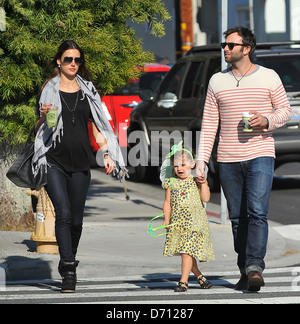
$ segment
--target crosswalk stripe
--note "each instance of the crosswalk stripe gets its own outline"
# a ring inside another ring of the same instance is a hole
[[[185,300],[178,300],[180,299],[172,300],[155,300],[155,305],[183,305],[190,304],[188,305],[205,304],[300,304],[300,297],[272,297],[268,298],[236,299],[213,299]],[[130,304],[134,305],[135,304],[142,305],[150,303],[148,301],[130,301]],[[107,302],[89,302],[87,303],[80,303],[83,304],[107,304]],[[129,304],[125,301],[118,301],[118,304],[120,305]]]
[[[81,292],[80,287],[77,290],[76,294],[68,294],[46,293],[41,293],[37,295],[33,294],[16,294],[0,295],[0,300],[17,300],[22,299],[26,300],[31,299],[63,299],[92,298],[105,298],[128,297],[136,297],[169,296],[174,296],[173,290],[154,290],[146,291],[142,290],[125,291],[117,292],[113,291],[95,292]],[[203,296],[206,295],[230,295],[243,294],[243,291],[237,291],[232,289],[220,288],[215,288],[213,289],[205,290],[195,289],[191,289],[183,296],[194,295],[199,295]],[[262,291],[264,293],[286,293],[295,291],[291,285],[290,286],[270,287],[264,287]]]
[[[78,284],[78,291],[89,290],[102,290],[125,289],[139,289],[148,288],[155,289],[170,288],[170,289],[175,288],[176,282],[153,282],[137,281],[130,283],[119,283],[99,284],[95,284],[88,282],[82,282]],[[11,286],[13,285],[6,286],[5,291],[8,292],[19,292],[26,291],[30,292],[37,291],[48,290],[50,289],[54,291],[60,289],[56,287],[55,282],[46,284],[41,284],[34,286]],[[265,277],[265,284],[278,283],[292,283],[295,279],[295,277]],[[214,286],[228,286],[236,284],[239,278],[229,278],[227,279],[223,279],[209,280]],[[199,284],[195,281],[191,281],[189,285],[190,288],[199,287]]]
[[[173,273],[175,274],[153,274],[143,275],[121,276],[116,277],[108,278],[110,277],[90,278],[89,277],[88,282],[105,282],[109,281],[109,282],[132,281],[146,281],[157,280],[170,279],[175,278],[176,281],[180,276],[180,274]],[[46,284],[51,284],[60,283],[60,280],[48,279],[32,279],[30,280],[23,280],[7,281],[6,284],[9,285],[23,285]],[[273,268],[264,270],[264,275],[275,274],[289,273],[289,277],[294,271],[298,271],[300,274],[300,267],[294,267],[296,268],[289,267],[284,268]],[[222,271],[218,272],[205,272],[204,275],[210,277],[227,277],[225,276],[234,277],[238,277],[241,273],[238,271]],[[77,283],[86,282],[87,280],[79,278]]]
[[[116,303],[121,304],[148,304],[149,302],[157,304],[189,304],[200,303],[222,304],[253,303],[266,304],[271,303],[275,304],[294,303],[300,303],[300,276],[300,268],[280,268],[276,269],[269,269],[264,275],[266,286],[262,288],[260,293],[254,295],[243,291],[237,291],[233,289],[234,285],[239,280],[239,274],[230,272],[223,273],[213,272],[205,274],[213,284],[213,288],[208,290],[203,290],[199,289],[199,284],[194,280],[190,281],[189,290],[183,294],[174,293],[173,289],[176,285],[181,274],[167,274],[163,276],[158,274],[141,276],[128,276],[121,278],[95,278],[91,280],[79,280],[75,294],[59,294],[60,280],[25,281],[11,282],[5,286],[5,290],[0,290],[0,303],[12,301],[40,302],[55,303],[83,303],[110,304]]]

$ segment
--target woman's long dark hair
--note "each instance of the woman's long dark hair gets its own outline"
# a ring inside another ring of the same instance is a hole
[[[39,99],[44,88],[49,81],[59,75],[60,71],[56,60],[60,59],[65,51],[71,49],[76,49],[80,52],[80,56],[82,60],[83,63],[79,66],[78,74],[83,78],[89,81],[92,81],[91,75],[86,67],[84,53],[77,43],[71,40],[66,40],[60,45],[55,56],[51,62],[52,68],[52,74],[50,78],[44,82],[37,96],[37,101],[35,111],[36,116],[40,116],[39,105]]]
[[[71,40],[67,40],[62,43],[61,44],[58,49],[56,54],[51,62],[52,68],[53,68],[51,77],[44,83],[41,89],[41,92],[45,86],[48,82],[49,81],[54,78],[60,73],[59,68],[57,62],[58,59],[61,59],[62,56],[65,51],[71,49],[76,49],[80,52],[80,56],[82,60],[82,64],[79,67],[78,74],[83,78],[89,81],[91,81],[91,76],[87,68],[86,68],[84,52],[83,51],[75,41]]]
[[[79,51],[83,63],[79,66],[79,69],[78,74],[83,78],[87,80],[90,80],[90,74],[86,67],[85,62],[85,58],[83,50],[81,49],[77,43],[72,40],[65,40],[59,47],[56,54],[53,59],[52,61],[52,65],[54,68],[53,73],[54,77],[58,75],[59,71],[58,65],[57,64],[57,60],[60,59],[65,51],[71,49],[75,49]]]

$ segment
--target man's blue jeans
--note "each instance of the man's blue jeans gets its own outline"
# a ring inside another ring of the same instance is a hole
[[[230,219],[232,223],[232,229],[233,233],[235,250],[238,255],[238,266],[242,274],[247,274],[251,271],[257,271],[262,273],[265,268],[264,257],[265,259],[268,237],[268,219],[269,200],[273,182],[274,170],[274,158],[270,157],[261,157],[249,161],[234,163],[220,163],[220,179],[228,205]]]

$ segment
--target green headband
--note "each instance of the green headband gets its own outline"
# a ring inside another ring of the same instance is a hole
[[[188,150],[182,147],[183,140],[176,145],[173,145],[171,149],[171,152],[170,153],[166,155],[165,159],[170,159],[174,154],[178,152],[183,151],[188,152],[192,159],[193,162],[194,160],[194,158],[192,153]]]
[[[162,165],[160,169],[160,179],[163,183],[167,178],[172,178],[173,176],[172,171],[173,173],[173,167],[170,159],[174,154],[178,152],[183,151],[187,152],[191,157],[193,162],[195,161],[192,153],[188,150],[182,147],[183,140],[176,145],[172,146],[171,151],[170,153],[166,155],[165,160]]]

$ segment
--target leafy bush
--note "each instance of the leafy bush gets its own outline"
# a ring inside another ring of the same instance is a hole
[[[35,121],[34,108],[37,94],[41,86],[51,73],[50,61],[54,56],[59,45],[63,40],[72,39],[78,43],[85,52],[87,65],[92,74],[94,83],[103,95],[109,93],[126,84],[129,79],[137,77],[140,71],[132,67],[153,61],[153,54],[143,51],[141,40],[137,39],[134,30],[125,23],[129,21],[140,23],[147,22],[151,28],[151,33],[159,37],[164,34],[163,21],[167,20],[170,16],[161,0],[33,0],[0,0],[0,6],[6,11],[6,31],[0,32],[0,140],[14,144],[22,143]]]

